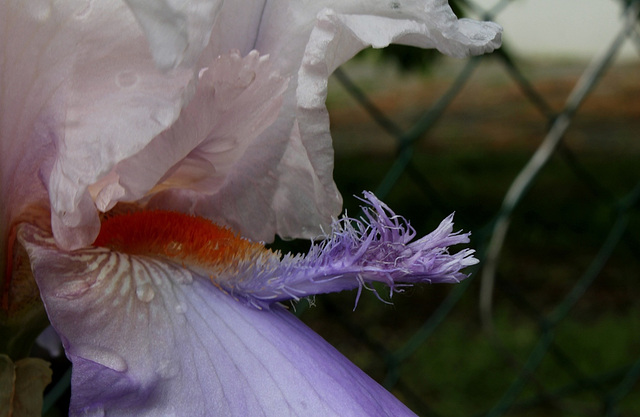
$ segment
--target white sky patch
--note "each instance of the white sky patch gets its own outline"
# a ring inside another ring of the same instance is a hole
[[[504,30],[503,38],[506,44],[512,47],[514,52],[525,57],[546,57],[560,59],[589,59],[605,50],[615,37],[621,26],[622,2],[618,0],[514,0],[501,11],[495,21],[503,26]],[[631,41],[627,41],[619,58],[626,60],[638,60],[640,56]],[[489,9],[499,2],[497,0],[472,0],[483,8]]]

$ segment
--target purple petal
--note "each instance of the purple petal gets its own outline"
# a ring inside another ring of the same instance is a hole
[[[363,207],[366,219],[356,220],[346,216],[333,222],[331,234],[325,240],[313,245],[306,257],[287,255],[281,260],[268,256],[259,261],[263,263],[257,269],[254,264],[241,264],[235,271],[239,277],[221,277],[215,278],[225,290],[259,308],[267,308],[271,303],[318,294],[365,287],[367,283],[375,281],[387,284],[393,293],[404,286],[416,283],[456,283],[468,277],[460,270],[479,261],[473,257],[474,250],[464,249],[450,255],[449,246],[468,243],[470,233],[453,232],[453,215],[449,216],[431,233],[413,242],[416,232],[404,218],[398,215],[371,193],[365,191],[364,200],[369,206]]]
[[[146,257],[136,257],[97,248],[68,252],[60,251],[50,236],[33,226],[22,224],[18,235],[29,254],[32,267],[53,326],[61,336],[67,355],[73,361],[71,415],[154,416],[201,416],[205,415],[248,416],[316,415],[321,416],[396,416],[413,415],[407,408],[282,307],[260,311],[238,302],[215,287],[211,281],[173,264]]]

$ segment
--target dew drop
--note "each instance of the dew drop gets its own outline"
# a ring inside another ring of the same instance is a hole
[[[179,269],[181,270],[176,271],[173,276],[173,279],[175,283],[184,285],[187,284],[191,284],[193,281],[193,277],[192,273],[188,270],[184,269]]]
[[[244,72],[239,74],[238,77],[238,87],[243,88],[247,88],[254,81],[256,77],[256,73],[253,71],[247,71],[249,72]]]
[[[167,360],[163,360],[159,362],[157,370],[158,374],[162,377],[168,379],[175,377],[179,372],[179,367],[175,361]]]
[[[87,0],[85,4],[82,6],[80,6],[73,16],[77,19],[81,20],[87,18],[91,12],[93,7],[93,0]]]
[[[138,80],[138,76],[134,71],[126,70],[121,72],[116,75],[116,83],[119,87],[124,88],[128,88],[133,86],[137,84]]]
[[[49,19],[52,11],[51,6],[51,2],[47,0],[38,0],[34,1],[30,1],[25,3],[27,6],[32,16],[38,21],[43,22]]]
[[[96,408],[98,409],[84,410],[83,411],[83,415],[89,417],[103,417],[105,416],[105,412],[103,408]]]
[[[166,417],[176,417],[179,415],[175,409],[175,407],[171,405],[169,406],[163,410],[163,416]]]
[[[154,297],[155,296],[155,292],[150,284],[146,283],[137,286],[136,291],[136,295],[139,300],[146,303],[150,302]]]
[[[166,247],[167,256],[174,257],[178,257],[181,253],[183,250],[183,245],[179,242],[175,241],[171,241],[173,242],[168,243]]]
[[[158,123],[159,125],[164,126],[168,126],[172,124],[174,120],[174,114],[172,110],[168,108],[159,108],[154,110],[150,115],[151,119]]]
[[[180,314],[185,314],[188,308],[186,304],[182,302],[179,302],[175,307],[175,311]]]
[[[96,348],[81,346],[77,348],[77,356],[82,357],[118,372],[125,372],[128,370],[128,366],[124,358],[115,352],[101,348]]]
[[[71,299],[75,299],[80,297],[90,290],[90,285],[84,280],[70,280],[61,285],[55,295],[59,298]]]

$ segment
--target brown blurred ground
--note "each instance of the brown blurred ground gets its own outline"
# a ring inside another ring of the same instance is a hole
[[[431,131],[420,141],[421,147],[461,146],[465,147],[486,146],[496,149],[504,147],[535,148],[545,136],[548,119],[522,94],[520,89],[498,62],[485,60],[477,69],[469,81]],[[588,150],[606,148],[611,151],[640,152],[640,63],[629,63],[613,66],[584,103],[566,136],[567,143],[575,150]],[[402,74],[392,68],[365,69],[361,63],[345,70],[380,109],[403,128],[409,128],[449,87],[463,65],[461,61],[446,60],[428,75]],[[394,151],[395,140],[379,128],[365,112],[344,90],[336,80],[332,80],[328,103],[336,152],[341,156],[355,153],[378,154]],[[560,111],[587,63],[528,64],[521,69],[533,86],[555,112]]]

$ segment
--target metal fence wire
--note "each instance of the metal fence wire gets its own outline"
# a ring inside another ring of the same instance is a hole
[[[453,287],[427,286],[394,296],[392,306],[383,305],[381,316],[364,299],[353,313],[353,300],[345,305],[342,294],[316,299],[316,308],[305,311],[301,316],[420,415],[429,416],[640,415],[640,292],[640,189],[639,148],[640,72],[636,62],[624,74],[623,102],[617,107],[605,105],[594,113],[606,119],[610,114],[631,123],[627,131],[615,128],[604,132],[583,105],[596,92],[608,95],[607,78],[623,45],[631,43],[640,54],[639,1],[608,2],[625,14],[608,48],[579,69],[577,79],[563,75],[571,90],[558,105],[563,89],[550,87],[528,72],[532,64],[517,57],[518,45],[511,43],[507,32],[504,47],[491,55],[469,59],[441,84],[448,86],[435,98],[429,97],[413,107],[412,124],[407,128],[394,119],[395,115],[349,75],[349,69],[339,69],[333,77],[392,144],[391,158],[372,154],[365,146],[357,156],[340,154],[340,135],[336,133],[336,180],[348,200],[364,183],[398,212],[421,226],[456,209],[457,224],[474,233],[472,242],[481,261],[470,278]],[[490,151],[478,146],[466,154],[454,143],[437,142],[447,122],[486,117],[494,124],[479,131],[478,135],[511,125],[515,132],[527,131],[527,139],[514,134]],[[525,121],[510,118],[508,110],[490,118],[496,103],[473,96],[477,73],[487,66],[498,67],[501,79],[481,82],[510,85],[512,99],[536,115]],[[502,13],[518,1],[497,1],[489,11],[469,0],[455,2],[464,13],[500,23]],[[478,115],[449,119],[453,102],[473,101]],[[602,143],[587,147],[577,131],[577,124],[598,136]],[[493,194],[502,195],[502,203],[490,203]]]

